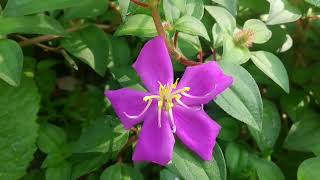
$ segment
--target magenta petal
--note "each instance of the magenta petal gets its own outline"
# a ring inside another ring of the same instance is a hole
[[[149,41],[145,44],[133,66],[133,67],[139,75],[143,82],[150,92],[157,93],[159,85],[158,82],[159,80],[162,84],[173,83],[173,69],[170,57],[163,38],[160,36],[158,36]]]
[[[173,112],[177,129],[176,134],[183,143],[190,149],[200,156],[203,160],[211,160],[214,146],[216,142],[216,139],[218,135],[220,130],[220,126],[207,115],[203,110],[197,111],[191,111],[184,108],[180,106],[174,108]]]
[[[148,114],[145,119],[139,138],[135,151],[132,158],[135,161],[147,161],[159,164],[163,166],[167,165],[172,158],[173,154],[173,149],[175,141],[166,113],[162,112],[162,126],[160,129],[157,124],[157,112],[155,111]]]
[[[182,99],[183,102],[188,105],[193,105],[206,104],[215,97],[231,85],[233,81],[232,77],[225,75],[219,65],[215,61],[211,61],[211,62],[187,68],[177,88],[178,89],[185,87],[190,87],[190,91],[187,93],[193,96],[196,96],[196,98],[192,98],[183,96]]]
[[[133,126],[142,121],[143,117],[136,119],[131,119],[126,116],[125,116],[124,112],[125,112],[130,115],[137,115],[141,113],[144,109],[148,103],[143,101],[143,97],[144,97],[150,94],[126,88],[125,88],[117,90],[110,90],[105,93],[106,97],[110,100],[113,107],[117,115],[120,119],[126,129],[130,129]]]

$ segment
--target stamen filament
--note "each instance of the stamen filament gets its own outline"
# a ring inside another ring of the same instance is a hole
[[[168,112],[169,114],[169,119],[172,126],[172,132],[175,133],[176,131],[176,126],[174,120],[172,109],[171,107]]]
[[[190,110],[198,111],[203,109],[202,106],[201,104],[201,106],[196,108],[192,108],[183,103],[181,100],[176,98],[175,100],[176,100],[178,104],[187,109]]]
[[[190,90],[190,88],[189,87],[185,87],[183,88],[178,90],[172,93],[171,95],[177,95],[175,94],[185,93],[185,92]]]
[[[126,115],[125,116],[131,119],[137,119],[143,116],[145,113],[149,108],[152,102],[152,99],[149,99],[147,104],[141,113],[137,115],[129,115],[125,112],[122,112]]]

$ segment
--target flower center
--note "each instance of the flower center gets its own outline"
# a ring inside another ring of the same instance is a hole
[[[149,108],[151,105],[153,100],[157,100],[158,108],[158,127],[161,128],[161,120],[162,112],[168,113],[169,118],[173,133],[174,132],[176,131],[176,126],[174,121],[173,114],[172,110],[175,105],[178,104],[187,109],[194,110],[200,110],[198,109],[200,108],[196,109],[190,107],[185,104],[180,100],[182,96],[182,95],[187,97],[194,98],[199,98],[186,93],[191,89],[188,87],[184,87],[181,89],[175,90],[177,86],[178,82],[178,78],[173,85],[167,84],[163,85],[162,83],[158,81],[159,85],[159,94],[157,95],[144,96],[143,101],[147,102],[147,104],[143,111],[138,115],[128,115],[125,111],[124,113],[128,118],[133,119],[141,118]],[[201,105],[200,109],[202,109]]]

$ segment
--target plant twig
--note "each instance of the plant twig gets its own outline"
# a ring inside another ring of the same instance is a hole
[[[177,40],[178,42],[178,37],[179,33],[177,30],[174,35],[174,48],[177,48],[177,42],[178,44]]]
[[[132,2],[136,4],[141,7],[146,8],[150,7],[149,6],[148,4],[141,2],[138,0],[129,0]]]
[[[58,53],[60,53],[60,47],[52,47],[39,43],[35,43],[35,45],[40,47],[44,49],[46,51],[50,51]],[[14,36],[24,41],[29,41],[30,39],[20,35],[16,35]]]
[[[118,162],[123,162],[123,157],[122,157],[125,152],[128,148],[132,146],[132,144],[134,144],[138,139],[138,135],[133,135],[135,136],[131,136],[127,142],[121,150],[118,155]]]

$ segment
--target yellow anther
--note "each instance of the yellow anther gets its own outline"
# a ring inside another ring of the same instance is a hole
[[[174,89],[176,88],[178,84],[179,78],[177,78],[174,84],[171,85],[171,88]]]

